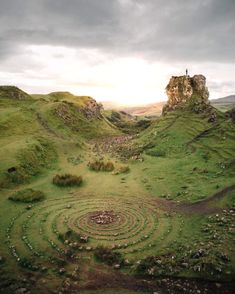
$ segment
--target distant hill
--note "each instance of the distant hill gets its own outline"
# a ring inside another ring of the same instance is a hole
[[[235,95],[230,95],[222,98],[214,99],[210,100],[211,104],[218,109],[224,112],[229,110],[235,107]]]
[[[0,99],[5,99],[22,100],[28,100],[32,99],[30,95],[29,95],[25,92],[18,88],[19,87],[12,86],[2,85],[4,86],[0,86]]]
[[[162,102],[148,104],[141,106],[135,105],[137,106],[121,106],[117,104],[110,102],[102,102],[104,109],[110,110],[111,109],[121,111],[123,111],[134,116],[160,116],[162,111],[162,108],[165,103],[164,101]]]
[[[163,106],[166,104],[166,101],[156,102],[158,103],[152,103],[140,106],[136,105],[132,106],[123,106],[111,101],[103,101],[102,104],[105,110],[112,110],[123,111],[134,116],[159,116],[161,115]],[[235,107],[235,95],[231,95],[224,97],[210,100],[211,105],[215,107],[221,111],[225,112]]]

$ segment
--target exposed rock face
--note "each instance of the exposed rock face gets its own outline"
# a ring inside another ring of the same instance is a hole
[[[0,86],[0,99],[2,98],[6,99],[23,100],[28,100],[32,97],[25,92],[18,88],[14,86]]]
[[[192,77],[186,75],[183,76],[174,76],[170,79],[169,83],[166,88],[166,91],[168,98],[167,104],[163,108],[163,114],[167,112],[172,110],[179,109],[188,108],[196,112],[202,112],[211,108],[208,98],[209,94],[208,90],[206,86],[206,78],[202,75],[196,75]]]
[[[87,119],[91,119],[95,118],[102,119],[101,110],[103,108],[102,104],[96,102],[96,100],[89,96],[76,96],[72,94],[69,92],[51,92],[53,93],[48,94],[56,100],[54,101],[61,101],[65,103],[69,104],[75,107],[76,107],[77,111],[81,112]]]
[[[97,103],[93,98],[89,97],[87,98],[89,98],[85,103],[86,106],[83,108],[83,112],[85,116],[89,119],[94,118],[102,118],[101,111],[103,108],[102,104],[101,103]]]

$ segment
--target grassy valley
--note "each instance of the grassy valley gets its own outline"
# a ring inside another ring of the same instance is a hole
[[[235,124],[231,117],[212,107],[197,111],[189,107],[173,109],[156,118],[138,118],[119,110],[103,110],[101,105],[89,96],[76,96],[67,92],[55,92],[45,95],[30,95],[15,87],[0,87],[0,227],[0,237],[2,241],[0,247],[0,292],[7,293],[232,293],[235,276],[235,253],[234,249],[235,227]]]

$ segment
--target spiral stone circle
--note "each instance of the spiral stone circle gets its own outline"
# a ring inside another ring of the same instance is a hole
[[[10,251],[14,258],[19,262],[26,257],[31,258],[39,257],[40,264],[49,263],[53,263],[58,259],[64,258],[68,249],[75,248],[77,256],[82,256],[91,252],[98,246],[102,245],[111,249],[117,250],[123,253],[132,255],[134,253],[144,254],[152,248],[159,245],[172,232],[172,225],[171,218],[163,217],[163,212],[149,201],[143,201],[143,198],[133,197],[126,198],[122,197],[82,198],[72,196],[68,197],[49,200],[34,205],[28,210],[24,208],[21,212],[12,219],[6,231],[6,240]],[[62,241],[59,236],[69,231],[72,231],[82,237],[85,242],[74,242],[72,243],[68,240]],[[19,233],[19,226],[21,238],[18,237]]]

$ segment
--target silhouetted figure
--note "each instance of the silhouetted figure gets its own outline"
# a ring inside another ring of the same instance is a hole
[[[188,76],[188,69],[186,69],[186,76]]]

